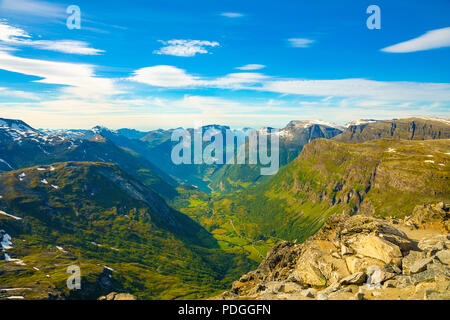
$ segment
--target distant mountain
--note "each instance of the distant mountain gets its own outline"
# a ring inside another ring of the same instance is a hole
[[[223,166],[222,164],[214,164],[210,165],[204,164],[194,164],[192,153],[192,164],[183,164],[177,165],[173,163],[171,156],[173,147],[179,143],[171,141],[172,134],[175,129],[169,130],[154,130],[140,140],[146,144],[140,148],[140,153],[143,155],[157,167],[181,183],[195,186],[206,192],[212,192],[209,185],[211,181],[211,177],[217,170]],[[226,131],[231,129],[227,126],[215,125],[207,125],[202,127],[202,134],[209,132],[213,132],[213,134],[221,134],[224,138],[226,135]],[[187,131],[193,136],[194,128],[188,128]],[[194,142],[192,141],[192,151]]]
[[[154,165],[153,171],[172,184],[181,183],[195,186],[206,192],[228,192],[246,187],[266,180],[260,174],[260,165],[227,165],[219,164],[207,165],[203,164],[177,165],[173,164],[171,157],[172,149],[178,142],[171,142],[172,133],[177,129],[164,130],[160,129],[146,133],[128,129],[112,130],[101,126],[97,126],[90,130],[60,130],[56,132],[50,132],[51,135],[76,139],[89,140],[98,134],[108,139],[117,145],[132,151],[144,157]],[[293,160],[299,153],[304,145],[317,138],[331,138],[341,133],[344,128],[324,121],[316,120],[307,120],[305,121],[292,121],[284,128],[280,130],[280,161],[281,167]],[[202,127],[202,132],[212,131],[226,136],[226,132],[231,127],[218,125],[208,125]],[[235,135],[245,137],[251,129],[245,128],[241,130],[232,130]],[[192,134],[194,129],[189,127],[187,131]],[[260,130],[267,130],[270,128],[263,128]]]
[[[147,135],[149,133],[147,132],[139,131],[134,129],[130,129],[125,128],[117,130],[118,133],[127,138],[132,139],[140,139]]]
[[[26,298],[70,298],[95,299],[112,291],[125,291],[146,299],[200,298],[223,289],[237,273],[247,269],[254,264],[242,256],[223,252],[209,233],[188,217],[172,209],[153,191],[113,164],[85,162],[63,162],[11,171],[0,175],[0,236],[9,235],[5,254],[0,255],[0,298],[2,288],[19,286],[27,288],[23,294]],[[69,292],[66,285],[67,267],[75,264],[81,267],[83,290]]]
[[[27,133],[37,132],[38,131],[29,126],[24,122],[20,120],[17,120],[0,118],[0,128],[7,129],[9,129],[10,133],[14,136],[14,132],[18,132],[20,135],[22,132]]]
[[[385,120],[361,120],[349,123],[346,130],[342,134],[335,137],[334,140],[349,143],[356,143],[373,140],[387,138],[413,140],[444,139],[450,138],[450,119],[440,118],[407,118],[409,119]]]
[[[307,120],[303,121],[292,121],[284,128],[279,131],[279,144],[280,166],[284,166],[296,158],[304,146],[315,139],[320,138],[330,139],[343,132],[344,128],[330,123],[318,120]],[[210,186],[214,190],[221,192],[228,192],[239,189],[246,188],[258,182],[259,183],[270,179],[270,177],[260,175],[261,166],[257,165],[225,165],[216,172],[211,179],[212,181]]]
[[[114,163],[133,175],[165,197],[170,199],[176,195],[175,187],[177,183],[168,177],[162,178],[165,174],[142,156],[130,150],[116,145],[107,137],[130,140],[105,128],[97,127],[89,131],[81,131],[76,134],[82,135],[83,139],[75,138],[67,132],[62,134],[56,133],[46,134],[32,128],[21,121],[7,120],[3,119],[0,128],[0,171],[7,171],[37,165],[41,165],[64,161],[89,161]]]

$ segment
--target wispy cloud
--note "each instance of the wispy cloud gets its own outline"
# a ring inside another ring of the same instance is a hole
[[[450,84],[446,83],[433,83],[382,81],[378,81],[363,79],[314,80],[283,79],[285,80],[278,80],[266,81],[260,90],[285,94],[292,94],[308,96],[317,96],[354,97],[363,97],[377,99],[385,99],[393,101],[450,101]]]
[[[220,14],[222,15],[220,16],[223,16],[229,18],[240,18],[244,16],[243,14],[235,12],[224,12]]]
[[[315,40],[308,39],[304,38],[289,38],[288,41],[292,47],[301,48],[306,48],[310,46],[311,44],[315,42]]]
[[[59,18],[64,17],[65,13],[65,9],[60,5],[44,1],[32,0],[1,0],[0,7],[3,12],[10,12],[18,14],[27,15],[37,16],[51,18]]]
[[[8,52],[0,52],[0,70],[4,70],[37,77],[42,79],[34,81],[41,83],[61,85],[66,86],[63,91],[67,94],[92,98],[99,96],[116,94],[118,92],[115,88],[114,81],[110,79],[97,77],[94,71],[95,67],[91,65],[49,61],[48,60],[30,59],[15,56]]]
[[[189,74],[184,70],[173,66],[160,65],[136,70],[128,80],[144,83],[155,87],[176,88],[214,87],[231,89],[240,88],[244,86],[249,86],[260,83],[266,79],[266,76],[259,73],[232,73],[222,77],[210,78],[194,76]]]
[[[160,65],[161,66],[156,66],[139,69],[134,72],[133,76],[129,78],[129,80],[147,84],[152,86],[172,88],[183,87],[188,87],[196,85],[200,81],[197,77],[187,74],[186,71],[172,66]]]
[[[446,47],[450,47],[450,27],[443,28],[429,31],[422,35],[416,38],[387,47],[381,50],[381,51],[393,53],[407,53],[434,49]]]
[[[236,69],[245,71],[258,70],[262,69],[266,67],[265,65],[257,64],[249,64],[239,67],[236,68]]]
[[[11,88],[0,87],[0,97],[17,98],[25,99],[30,100],[39,100],[40,98],[39,96],[31,92],[27,92],[19,90],[9,89]]]
[[[2,43],[11,46],[29,46],[44,50],[73,54],[86,55],[97,55],[104,52],[103,50],[91,48],[87,42],[72,40],[57,40],[53,41],[47,40],[32,40],[32,38],[25,30],[10,25],[4,20],[0,20],[0,43]]]
[[[374,99],[385,99],[393,101],[450,101],[450,83],[430,83],[391,81],[378,81],[363,79],[312,80],[298,79],[280,79],[259,73],[244,72],[240,73],[232,73],[224,76],[212,78],[191,75],[184,70],[173,66],[155,66],[137,70],[129,80],[143,83],[153,86],[165,88],[189,88],[212,87],[224,89],[253,90],[264,92],[270,92],[306,96],[329,97],[364,97]]]
[[[216,47],[221,45],[215,41],[188,40],[177,39],[166,41],[158,40],[166,46],[154,51],[154,54],[167,55],[177,56],[182,57],[192,57],[198,54],[205,54],[210,52],[205,47]]]

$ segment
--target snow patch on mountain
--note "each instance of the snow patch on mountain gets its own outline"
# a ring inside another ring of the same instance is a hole
[[[2,215],[12,218],[16,220],[22,220],[22,218],[9,214],[1,210],[0,211],[0,215]]]
[[[13,170],[12,166],[7,162],[4,160],[0,158],[0,162],[5,164],[12,170]]]
[[[377,120],[371,119],[360,119],[358,120],[352,121],[346,124],[345,127],[349,128],[351,126],[357,126],[372,123],[377,122]]]

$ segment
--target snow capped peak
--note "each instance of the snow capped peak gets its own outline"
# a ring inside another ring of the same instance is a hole
[[[361,125],[366,124],[377,122],[377,120],[371,119],[362,119],[358,120],[352,121],[346,124],[346,127],[349,128],[351,126],[357,126]]]
[[[101,134],[105,132],[116,134],[119,133],[115,130],[112,130],[106,127],[98,125],[98,126],[93,127],[91,130],[94,134]]]
[[[446,118],[430,117],[420,117],[419,119],[431,121],[435,121],[447,124],[448,125],[450,125],[450,118]]]
[[[321,120],[295,120],[288,123],[287,127],[302,128],[306,129],[314,125],[318,125],[325,126],[338,129],[342,129],[342,127],[333,123]]]
[[[0,118],[0,128],[8,128],[24,132],[36,132],[38,131],[32,128],[32,127],[28,125],[24,122],[20,120],[17,120]]]

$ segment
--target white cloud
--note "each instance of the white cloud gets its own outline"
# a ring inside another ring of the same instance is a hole
[[[446,47],[450,47],[450,27],[443,28],[429,31],[419,37],[387,47],[381,50],[381,51],[393,53],[407,53],[434,49]]]
[[[220,16],[223,16],[229,18],[240,18],[244,16],[243,14],[234,12],[224,12],[220,14],[222,15]]]
[[[72,54],[89,55],[97,55],[105,51],[99,49],[91,48],[88,43],[82,41],[68,40],[58,40],[54,41],[44,40],[32,40],[30,35],[24,30],[10,25],[5,20],[0,20],[0,41],[5,44],[12,46],[31,46],[40,49]]]
[[[249,64],[239,67],[235,68],[237,69],[245,71],[258,70],[262,69],[266,67],[265,65],[257,64]]]
[[[291,80],[280,80],[266,81],[260,90],[263,91],[310,96],[360,97],[369,97],[375,99],[385,99],[397,101],[401,100],[410,101],[450,101],[450,84],[444,83],[397,82],[393,81],[390,82],[361,79],[318,80],[300,80],[295,79]]]
[[[289,42],[292,47],[305,48],[309,47],[309,45],[316,41],[314,40],[303,38],[292,38],[287,40],[289,41]]]
[[[153,52],[155,54],[166,55],[170,55],[182,57],[192,57],[198,54],[205,54],[209,51],[204,47],[213,47],[220,46],[219,42],[212,41],[190,40],[173,39],[168,41],[158,40],[166,46],[160,49]]]
[[[247,101],[240,99],[229,99],[213,96],[186,95],[180,98],[143,97],[136,100],[129,100],[111,99],[94,102],[87,101],[83,99],[59,99],[47,101],[19,103],[0,103],[0,109],[3,117],[21,119],[38,128],[90,128],[99,124],[118,129],[125,127],[143,129],[185,127],[192,127],[200,121],[204,124],[210,124],[214,123],[228,125],[235,127],[246,127],[250,126],[256,128],[262,126],[283,127],[290,121],[294,119],[322,119],[343,124],[355,119],[368,118],[384,119],[401,118],[426,115],[430,117],[449,117],[448,110],[440,108],[438,103],[420,103],[406,104],[402,102],[394,103],[387,101],[374,101],[363,98],[336,98],[326,101],[312,99],[309,101],[294,99],[273,100],[269,99],[251,99]]]
[[[167,88],[192,88],[211,87],[224,89],[245,90],[255,90],[265,92],[273,92],[283,94],[324,97],[368,97],[375,100],[380,99],[395,101],[450,101],[450,83],[430,83],[391,81],[378,81],[363,79],[314,80],[286,79],[279,79],[259,73],[246,72],[229,74],[221,77],[209,78],[190,75],[185,70],[170,66],[156,66],[137,70],[129,80],[145,83],[152,86]]]
[[[225,76],[216,78],[214,79],[210,79],[202,81],[201,85],[226,89],[237,89],[250,88],[255,85],[259,85],[269,78],[261,73],[241,72],[242,73],[232,73]]]
[[[0,87],[0,96],[2,97],[6,97],[11,98],[11,97],[24,99],[31,100],[39,100],[40,98],[39,96],[31,92],[27,92],[23,91],[10,89],[11,88]]]
[[[172,66],[162,65],[139,69],[135,71],[132,77],[128,78],[128,80],[144,83],[155,87],[174,88],[179,88],[212,87],[234,89],[238,89],[244,86],[249,86],[260,83],[266,79],[267,77],[259,73],[232,73],[222,77],[210,78],[201,77],[190,75],[184,70]]]
[[[66,94],[73,94],[92,98],[104,95],[116,94],[117,90],[115,89],[113,80],[105,78],[96,77],[94,70],[94,66],[85,64],[77,64],[73,63],[57,62],[45,60],[23,58],[15,56],[9,53],[0,51],[0,69],[4,70],[42,78],[42,79],[34,81],[37,82],[49,84],[64,85],[69,87],[64,89]]]
[[[140,69],[135,71],[133,76],[128,79],[130,80],[154,86],[171,88],[184,87],[188,87],[196,85],[199,80],[195,77],[187,74],[184,70],[172,66],[160,65],[159,66],[149,67]]]
[[[43,40],[34,41],[30,44],[40,49],[59,52],[72,54],[87,55],[97,55],[106,51],[100,49],[90,48],[88,43],[82,41],[68,40],[51,41]]]

